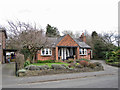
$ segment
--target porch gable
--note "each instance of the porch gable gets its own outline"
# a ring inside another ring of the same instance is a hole
[[[68,46],[74,47],[72,46],[77,47],[80,46],[75,42],[77,41],[73,41],[75,40],[68,34],[56,45],[59,46],[67,46],[70,47]]]

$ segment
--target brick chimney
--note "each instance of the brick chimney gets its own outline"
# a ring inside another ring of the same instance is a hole
[[[82,35],[81,34],[80,39],[84,42],[86,42],[86,37],[83,32]]]

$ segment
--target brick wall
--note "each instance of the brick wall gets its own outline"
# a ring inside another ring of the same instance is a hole
[[[38,51],[37,56],[37,60],[56,60],[56,59],[55,55],[56,57],[55,48],[53,48],[52,51],[52,56],[41,56],[41,50]]]
[[[2,33],[3,38],[2,36],[3,42],[2,41],[3,46],[3,49],[7,48],[6,47],[6,40],[5,33]]]
[[[6,40],[5,33],[2,31],[0,31],[0,41],[1,45],[0,50],[0,64],[1,62],[4,63],[5,61],[4,60],[3,49],[7,48],[6,47]]]

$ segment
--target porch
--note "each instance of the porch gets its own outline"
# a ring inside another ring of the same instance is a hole
[[[79,47],[77,46],[59,46],[57,47],[56,48],[56,60],[62,60],[63,61],[71,59],[79,59]]]

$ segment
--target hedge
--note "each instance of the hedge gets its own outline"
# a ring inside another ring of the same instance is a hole
[[[38,60],[37,63],[55,63],[55,60],[47,60],[41,61],[43,60]]]

